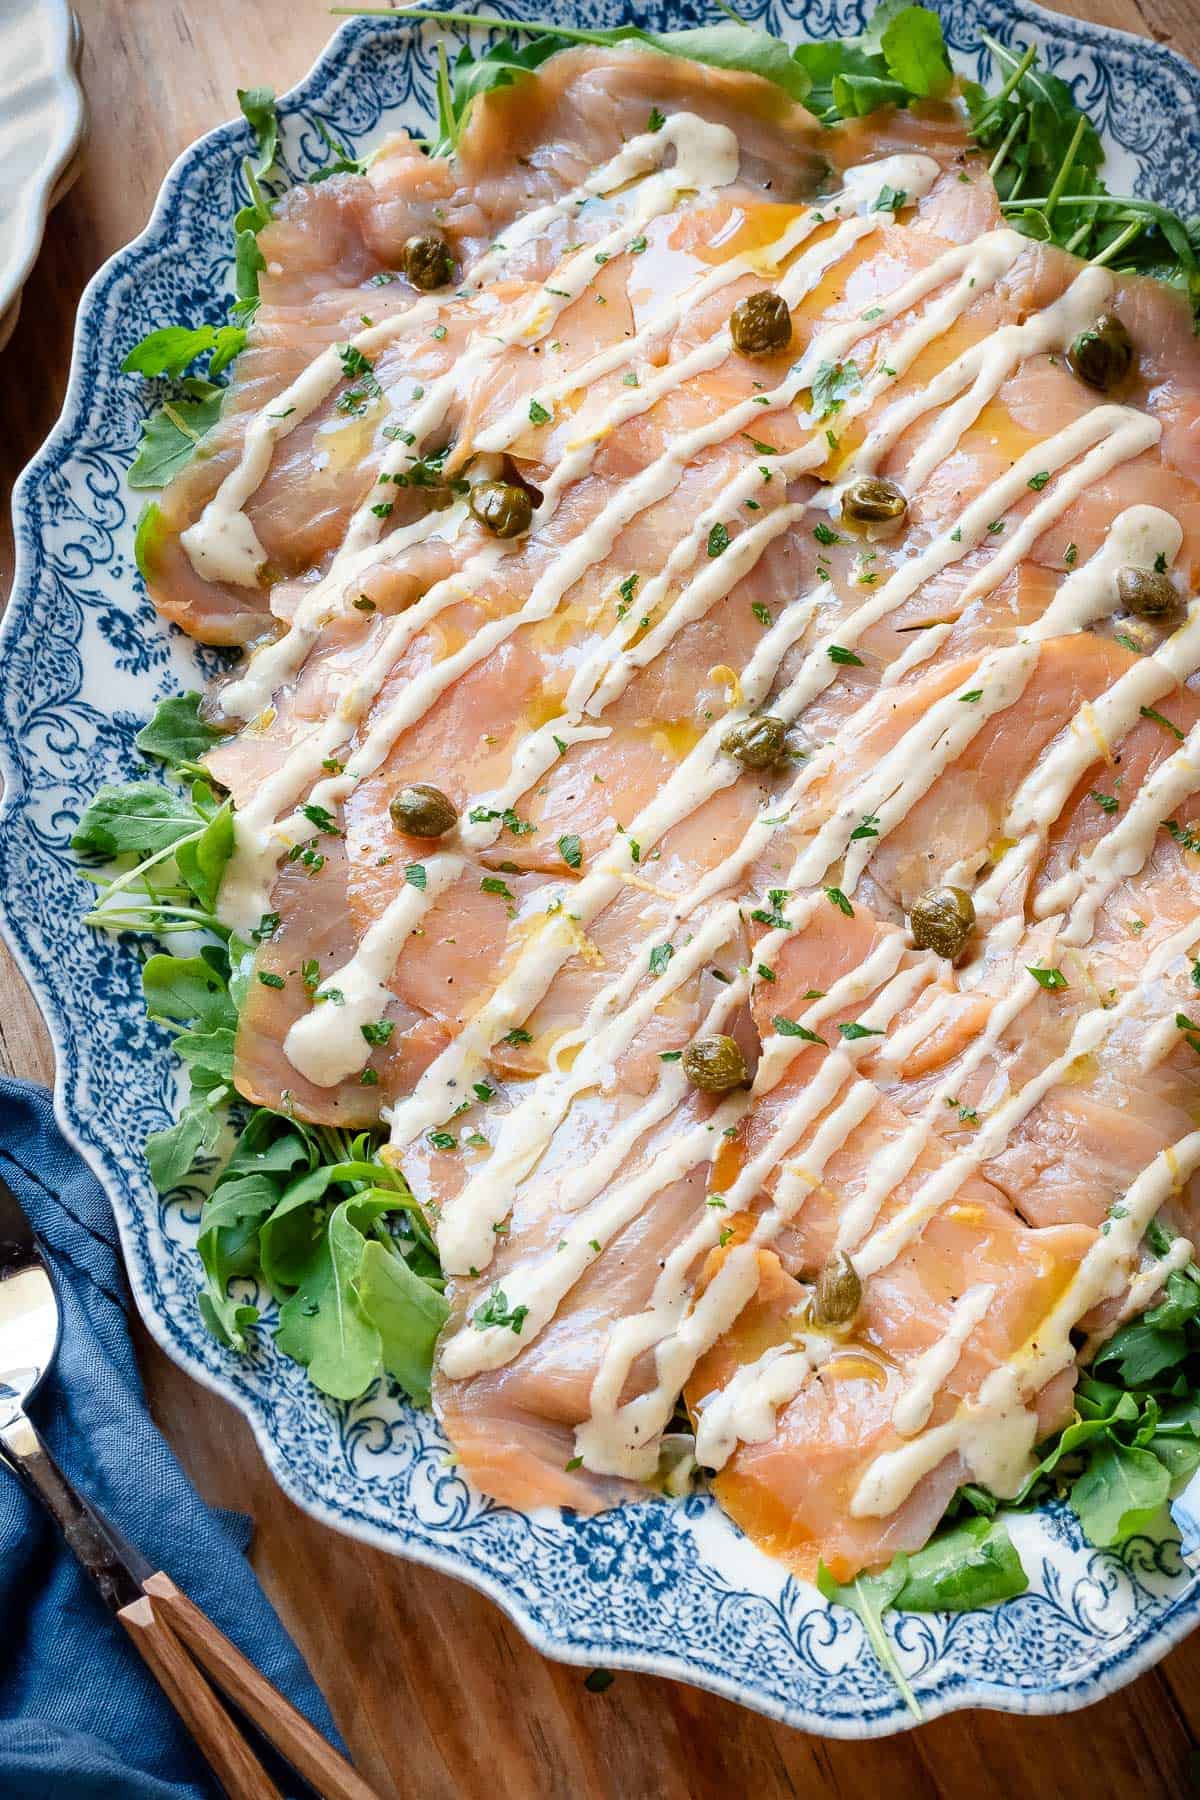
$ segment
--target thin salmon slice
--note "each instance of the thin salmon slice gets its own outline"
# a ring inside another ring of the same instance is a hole
[[[392,1155],[434,1220],[451,1298],[434,1399],[461,1469],[499,1501],[596,1509],[663,1487],[685,1402],[719,1502],[754,1540],[808,1576],[821,1558],[842,1579],[925,1542],[964,1479],[1015,1491],[1035,1440],[1069,1418],[1081,1335],[1109,1330],[1144,1259],[1124,1220],[1152,1207],[1183,1232],[1191,1220],[1200,850],[1200,629],[1184,601],[1200,570],[1200,364],[1184,300],[1149,280],[1114,276],[1010,232],[953,103],[825,128],[763,81],[629,48],[558,54],[530,81],[480,97],[453,161],[391,138],[369,169],[290,194],[263,235],[262,303],[217,426],[165,495],[143,542],[154,604],[199,640],[248,647],[209,703],[228,733],[208,761],[236,802],[237,850],[220,900],[228,923],[263,940],[241,1020],[235,1074],[246,1096],[324,1124],[388,1126]],[[1101,396],[1073,375],[1064,348],[1105,309],[1121,314],[1136,350],[1121,390]],[[925,890],[948,881],[973,894],[978,923],[953,961],[915,944],[909,917]],[[791,342],[753,357],[732,347],[731,310],[766,287],[786,298]],[[408,236],[442,231],[457,265],[452,288],[422,296],[398,276]],[[533,528],[497,539],[471,510],[480,479],[523,484]],[[441,789],[459,822],[437,840],[404,834],[392,802],[409,783]],[[736,1044],[744,1080],[699,1093],[684,1073],[689,1044],[714,1031]],[[815,1315],[815,1282],[843,1253],[856,1267],[862,1304],[843,1330]],[[895,484],[905,504],[893,527],[856,524],[845,487],[868,476]],[[1151,618],[1127,610],[1117,578],[1129,566],[1175,582],[1175,603]],[[770,756],[727,736],[763,714],[775,722]]]

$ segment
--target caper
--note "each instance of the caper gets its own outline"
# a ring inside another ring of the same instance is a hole
[[[413,286],[425,291],[431,291],[448,285],[454,273],[453,257],[446,240],[435,231],[411,236],[405,243],[403,251],[403,272]]]
[[[444,836],[454,828],[458,821],[458,811],[443,790],[427,784],[418,783],[400,787],[390,801],[389,810],[394,825],[406,836],[424,839],[436,839]]]
[[[684,1052],[682,1063],[684,1072],[693,1086],[707,1093],[723,1093],[747,1083],[748,1075],[741,1049],[733,1038],[721,1033],[694,1039]]]
[[[849,482],[841,497],[841,512],[844,520],[857,524],[885,524],[903,519],[909,502],[897,484],[886,478],[863,476]]]
[[[1066,353],[1066,362],[1071,372],[1087,385],[1101,392],[1110,392],[1122,382],[1130,370],[1133,358],[1133,344],[1127,329],[1114,314],[1104,314],[1074,339]]]
[[[746,356],[764,356],[785,350],[792,340],[792,320],[786,301],[779,294],[769,290],[762,290],[746,297],[735,306],[730,316],[730,333],[735,348]]]
[[[909,923],[915,945],[922,949],[929,949],[952,961],[962,952],[975,923],[975,908],[970,894],[960,887],[945,886],[927,891],[915,901],[909,915]]]
[[[845,1327],[853,1321],[861,1305],[862,1293],[861,1281],[848,1255],[843,1252],[830,1255],[822,1268],[816,1284],[811,1311],[812,1322],[820,1326]]]
[[[1122,609],[1141,617],[1157,618],[1174,610],[1179,604],[1180,597],[1169,575],[1164,571],[1125,566],[1119,570],[1116,580],[1117,595]]]
[[[786,733],[787,729],[783,720],[771,715],[763,715],[743,721],[731,728],[720,741],[722,750],[733,756],[747,768],[758,770],[767,769],[780,761],[787,754]]]
[[[480,526],[501,539],[515,538],[528,530],[532,519],[533,503],[529,492],[522,486],[497,480],[478,482],[471,490],[470,509]]]

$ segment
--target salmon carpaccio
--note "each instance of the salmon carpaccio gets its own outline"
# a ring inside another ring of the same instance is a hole
[[[237,1085],[249,1099],[327,1124],[377,1125],[435,1225],[453,1307],[435,1369],[435,1402],[464,1474],[501,1502],[593,1509],[660,1489],[683,1403],[718,1499],[752,1539],[805,1575],[822,1559],[840,1580],[925,1541],[964,1480],[1014,1494],[1041,1439],[1070,1418],[1077,1363],[1187,1258],[1199,1065],[1187,1025],[1200,991],[1200,615],[1189,602],[1200,552],[1200,360],[1184,300],[1146,278],[1120,278],[1007,230],[955,102],[827,128],[759,79],[625,47],[559,53],[530,80],[479,99],[454,159],[390,139],[369,170],[291,192],[263,234],[262,302],[219,424],[164,497],[145,546],[154,603],[193,637],[247,652],[208,704],[229,733],[207,760],[235,800],[236,849],[219,898],[225,923],[265,939],[238,1032]],[[975,928],[955,961],[916,946],[909,919],[923,893],[946,882],[973,896]],[[1135,353],[1118,389],[1099,393],[1074,375],[1067,348],[1104,313],[1123,321]],[[763,356],[733,347],[731,310],[765,289],[788,303],[791,343]],[[488,535],[469,504],[480,480],[519,482],[533,501],[531,528],[509,539]],[[436,841],[400,835],[389,802],[411,782],[439,787],[459,822]],[[748,1078],[717,1094],[689,1085],[687,1046],[711,1033],[736,1040]],[[399,274],[408,237],[441,231],[455,258],[454,286],[420,294]],[[907,501],[894,525],[863,527],[842,516],[848,482],[884,477]],[[787,729],[781,759],[756,770],[732,753],[730,730],[763,713]],[[848,1257],[861,1292],[853,1320],[823,1325],[814,1283]],[[1122,610],[1129,568],[1171,577],[1178,603],[1148,620]],[[1145,1226],[1162,1211],[1177,1238],[1161,1265],[1144,1250]]]

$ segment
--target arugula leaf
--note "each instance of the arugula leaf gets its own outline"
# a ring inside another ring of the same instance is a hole
[[[237,89],[237,97],[241,111],[254,132],[258,151],[258,159],[255,165],[255,175],[265,177],[275,164],[278,148],[279,124],[274,90],[267,86],[259,86],[247,90]]]
[[[128,853],[144,855],[164,850],[203,830],[206,824],[188,798],[156,781],[148,780],[101,788],[87,807],[71,839],[71,848],[78,853],[93,853],[109,858]]]
[[[868,40],[878,31],[879,45],[891,77],[910,94],[922,98],[940,98],[949,91],[953,77],[938,14],[918,5],[906,5],[897,9],[889,6],[886,1],[876,12],[867,33]]]
[[[366,1243],[357,1278],[358,1297],[364,1312],[379,1332],[383,1367],[398,1382],[416,1405],[427,1407],[431,1404],[431,1373],[436,1339],[449,1313],[449,1304],[436,1289],[416,1275],[403,1258],[388,1251],[378,1240]]]
[[[207,374],[210,379],[223,370],[243,348],[247,334],[244,328],[227,325],[217,327],[207,324],[197,327],[169,326],[152,331],[128,352],[120,365],[123,372],[138,373],[150,378],[162,376],[180,377],[191,363],[207,350],[212,352]]]
[[[1098,1547],[1109,1547],[1147,1529],[1166,1504],[1172,1483],[1168,1469],[1150,1449],[1127,1446],[1109,1436],[1092,1455],[1087,1468],[1074,1483],[1069,1498],[1089,1541]]]
[[[1180,1362],[1187,1352],[1187,1340],[1182,1331],[1163,1330],[1143,1319],[1124,1326],[1102,1347],[1093,1366],[1098,1370],[1108,1370],[1130,1387],[1145,1387]]]
[[[998,92],[990,96],[976,84],[968,83],[964,92],[978,144],[992,153],[991,172],[1008,222],[1027,236],[1054,243],[1090,260],[1108,264],[1118,271],[1143,271],[1182,289],[1200,319],[1200,221],[1187,221],[1155,202],[1110,193],[1099,173],[1104,161],[1103,146],[1094,125],[1076,105],[1069,85],[1038,67],[1034,45],[1020,52],[980,33],[1004,79]]]
[[[880,1664],[891,1677],[916,1718],[921,1719],[921,1710],[896,1656],[882,1623],[883,1613],[894,1604],[907,1579],[907,1557],[899,1553],[884,1571],[874,1575],[860,1575],[847,1585],[838,1584],[822,1561],[818,1565],[816,1584],[823,1597],[830,1602],[848,1607],[859,1619]]]
[[[901,0],[884,0],[861,35],[799,44],[793,56],[806,70],[813,84],[806,104],[825,123],[868,115],[884,105],[907,106],[912,99],[938,97],[948,92],[953,78],[937,13]]]
[[[197,1301],[206,1326],[218,1340],[241,1352],[248,1348],[245,1332],[258,1318],[258,1307],[228,1298],[228,1282],[236,1277],[254,1278],[258,1271],[257,1228],[278,1203],[288,1176],[300,1164],[309,1163],[309,1145],[297,1130],[285,1130],[282,1136],[274,1135],[282,1121],[264,1108],[253,1115],[202,1210],[197,1248],[206,1279]]]
[[[161,953],[149,957],[142,970],[142,984],[148,1015],[158,1022],[197,1024],[209,1032],[236,1025],[236,1011],[229,996],[228,983],[211,960],[203,956],[179,957]]]
[[[978,1516],[938,1533],[921,1551],[909,1554],[904,1582],[892,1603],[898,1610],[925,1611],[968,1611],[1025,1593],[1030,1583],[1003,1521]]]
[[[192,769],[223,734],[204,720],[200,715],[201,696],[194,690],[160,701],[152,718],[137,734],[134,740],[136,747],[145,755],[155,757],[175,769]]]
[[[156,1189],[165,1194],[180,1185],[191,1172],[201,1152],[214,1150],[219,1139],[220,1125],[214,1113],[202,1097],[190,1101],[183,1109],[176,1123],[148,1136],[144,1145],[147,1164]]]
[[[281,1306],[276,1341],[283,1352],[306,1366],[314,1387],[336,1399],[351,1400],[360,1396],[378,1376],[383,1362],[380,1330],[367,1313],[355,1288],[366,1250],[366,1231],[388,1203],[356,1196],[342,1201],[329,1215],[295,1293]]]
[[[180,393],[162,405],[144,421],[137,455],[127,475],[129,486],[135,489],[163,488],[184,467],[205,435],[217,423],[226,388],[197,377],[186,377],[182,383]]]
[[[185,840],[178,845],[175,860],[181,876],[206,912],[214,911],[221,880],[234,848],[234,831],[232,805],[227,800],[215,813],[199,836]]]

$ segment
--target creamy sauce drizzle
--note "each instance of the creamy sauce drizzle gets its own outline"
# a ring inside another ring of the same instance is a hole
[[[771,1204],[694,1302],[689,1273],[723,1228],[710,1207],[669,1254],[646,1313],[615,1321],[576,1448],[593,1471],[647,1477],[677,1392],[757,1289],[757,1248],[771,1244],[881,1097],[856,1064],[873,1053],[898,1067],[956,1000],[938,988],[889,1044],[838,1044],[725,1196],[731,1213],[780,1170]],[[320,765],[354,734],[406,643],[504,554],[490,546],[398,620],[383,622],[370,664],[342,688],[331,716],[237,814],[238,856],[221,901],[226,923],[256,924],[278,856],[309,831],[301,815],[279,817],[309,787],[318,805],[337,806],[450,684],[523,624],[545,618],[636,514],[666,497],[697,454],[761,419],[749,401],[683,437],[620,492],[535,585],[524,606],[415,679],[372,722],[341,775],[319,782]],[[988,1283],[967,1290],[952,1309],[944,1334],[909,1365],[892,1421],[912,1443],[875,1460],[859,1482],[854,1515],[888,1515],[950,1453],[1000,1493],[1016,1491],[1037,1423],[1027,1403],[1072,1355],[1069,1331],[1096,1303],[1129,1287],[1122,1318],[1145,1303],[1192,1248],[1179,1238],[1166,1262],[1129,1280],[1146,1223],[1200,1162],[1200,1132],[1159,1156],[1126,1193],[1126,1215],[1095,1243],[1038,1335],[937,1429],[925,1430],[938,1393],[996,1293]],[[1047,638],[1084,629],[1112,608],[1116,569],[1176,557],[1183,533],[1166,513],[1136,506],[1116,519],[1100,552],[1064,582],[1041,619],[977,666],[978,704],[948,695],[883,755],[798,853],[786,887],[809,889],[842,857],[850,894],[879,846],[986,723],[1021,696]],[[665,1068],[648,1098],[564,1184],[559,1199],[571,1218],[557,1252],[506,1272],[506,1295],[529,1308],[524,1330],[461,1328],[443,1348],[442,1369],[453,1380],[508,1363],[542,1331],[598,1253],[666,1187],[715,1155],[721,1132],[776,1087],[804,1045],[778,1034],[766,1038],[752,1093],[734,1095],[611,1187],[642,1134],[673,1116],[688,1088],[678,1068]],[[723,900],[664,969],[648,979],[648,942],[595,1000],[572,1040],[583,1046],[568,1067],[558,1060],[504,1120],[490,1158],[446,1207],[438,1239],[448,1272],[487,1267],[499,1223],[578,1094],[602,1080],[663,1000],[685,984],[737,927],[741,902]],[[948,565],[971,553],[1043,472],[1054,479],[963,591],[962,609],[995,590],[1060,515],[1103,474],[1158,442],[1158,421],[1121,406],[1096,407],[1026,453],[836,629],[846,649]],[[920,1158],[942,1095],[877,1154],[837,1233],[864,1278],[888,1265],[1081,1056],[1097,1050],[1197,936],[1192,925],[1161,944],[1121,1003],[1080,1015],[1066,1050],[988,1117],[968,1149],[950,1156],[880,1228],[878,1214]],[[939,415],[908,461],[905,484],[918,489],[1026,357],[1062,347],[1103,308],[1113,278],[1090,268],[1049,308],[974,345],[920,390],[885,409],[847,465],[845,477],[873,471],[919,418]],[[511,805],[553,765],[552,735],[572,743],[606,735],[582,716],[598,716],[687,624],[705,616],[805,509],[789,503],[739,532],[718,564],[700,570],[640,642],[635,621],[620,624],[577,669],[562,718],[530,736],[490,806]],[[1183,628],[1075,719],[1018,790],[1005,832],[1019,841],[976,895],[981,920],[995,919],[1014,870],[1030,867],[1097,746],[1121,740],[1141,712],[1200,666],[1200,603]],[[616,839],[572,892],[572,921],[549,914],[494,993],[391,1116],[394,1150],[446,1116],[468,1071],[544,994],[587,926],[632,873],[628,842]],[[428,858],[426,891],[403,889],[325,986],[342,989],[346,1005],[316,1009],[291,1028],[285,1054],[310,1079],[330,1087],[366,1062],[361,1026],[385,1014],[390,973],[415,924],[500,828],[467,825],[458,849]],[[641,176],[632,211],[602,243],[616,253],[687,190],[726,186],[738,172],[733,134],[684,113],[634,142],[579,190],[507,231],[509,250],[570,211],[581,193],[608,193]],[[1113,829],[1035,902],[1054,942],[1086,943],[1103,899],[1147,861],[1161,823],[1200,783],[1200,726],[1146,782]],[[330,394],[342,371],[331,348],[280,396],[249,423],[241,459],[183,542],[200,575],[251,585],[265,558],[244,507],[267,473],[275,444]],[[1028,248],[1018,234],[1000,230],[937,258],[875,312],[874,330],[952,284],[888,351],[888,371],[871,371],[841,418],[870,410],[895,378]],[[708,732],[629,830],[647,848],[735,777],[718,739],[766,697],[785,652],[806,633],[822,597],[813,590],[787,608],[740,677],[744,703]],[[700,1462],[720,1468],[740,1441],[761,1442],[831,1345],[812,1333],[743,1369],[704,1407],[696,1439]],[[253,715],[302,665],[332,607],[380,557],[379,526],[364,503],[326,577],[308,595],[289,631],[224,692],[227,715]],[[847,173],[840,202],[855,213],[786,270],[778,289],[794,305],[884,216],[867,210],[885,181],[920,196],[938,171],[925,157],[892,158]],[[875,994],[862,1020],[882,1030],[938,975],[935,960],[912,960],[898,931],[802,1016],[810,1031],[848,1002]],[[609,432],[730,352],[725,330],[580,425],[538,508],[542,524]],[[539,391],[549,406],[630,362],[694,304],[751,267],[748,256],[722,264],[623,343],[611,345]],[[639,597],[639,611],[658,605],[695,560],[708,529],[758,487],[751,467],[695,523]],[[840,361],[869,330],[855,321],[822,331],[761,411],[792,405],[823,361]],[[765,819],[676,906],[682,920],[738,880],[775,828]],[[838,675],[822,636],[771,709],[791,721]],[[419,444],[493,347],[472,341],[459,370],[437,383],[410,423]],[[504,348],[546,334],[561,310],[539,296],[491,333]],[[1022,976],[969,1051],[978,1066],[1039,987]],[[954,626],[923,630],[883,677],[886,689],[936,653]],[[368,355],[439,306],[420,302],[353,340]],[[522,401],[478,435],[478,451],[499,454],[527,423]],[[812,208],[754,260],[787,261],[817,226]],[[594,275],[595,245],[556,272],[569,305]],[[824,461],[822,433],[772,464],[784,480]],[[703,1028],[718,1029],[751,992],[744,973],[716,998]],[[633,1401],[619,1401],[634,1361],[652,1350],[657,1383]],[[833,750],[814,757],[787,795],[784,811],[829,772]],[[479,292],[501,267],[499,250],[476,265],[469,288]],[[386,556],[433,528],[424,521],[385,540]],[[819,892],[786,908],[794,931],[823,899]],[[877,817],[877,838],[853,839],[864,812]],[[789,934],[775,931],[757,949],[768,958]],[[670,142],[677,162],[652,174]],[[801,1162],[787,1160],[814,1126]],[[845,482],[821,496],[832,509]]]

